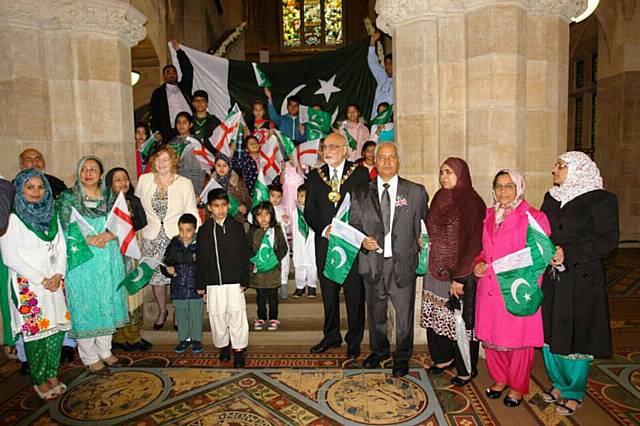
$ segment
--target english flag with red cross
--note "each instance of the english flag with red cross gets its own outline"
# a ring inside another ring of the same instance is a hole
[[[242,113],[236,103],[223,122],[215,129],[210,139],[213,146],[219,151],[231,158],[232,154],[229,147],[229,144],[237,140],[241,135],[242,130],[245,125],[244,119]]]
[[[293,157],[298,166],[301,167],[306,166],[313,167],[317,164],[318,160],[318,152],[320,140],[316,139],[317,140],[311,140],[300,144],[296,146],[295,150],[295,154]]]
[[[271,135],[261,148],[259,166],[266,182],[271,183],[275,177],[280,175],[283,158],[280,148],[280,144],[276,135]]]
[[[109,230],[117,236],[119,243],[121,253],[134,259],[141,259],[141,252],[137,240],[130,213],[123,192],[120,192],[110,212],[105,225],[105,229]]]

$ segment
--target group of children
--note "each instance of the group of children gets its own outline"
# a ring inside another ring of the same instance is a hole
[[[288,278],[289,266],[289,247],[287,240],[286,226],[291,223],[293,260],[297,287],[293,297],[301,297],[307,287],[308,297],[315,297],[317,276],[315,261],[314,233],[304,222],[303,214],[306,189],[304,183],[297,188],[297,204],[290,217],[281,206],[282,190],[280,186],[270,186],[270,201],[259,202],[250,212],[254,222],[246,235],[243,225],[229,216],[229,196],[223,189],[217,188],[208,193],[206,202],[207,222],[196,231],[196,218],[191,214],[183,214],[178,221],[179,233],[167,246],[161,271],[171,279],[171,297],[173,301],[178,328],[179,344],[174,348],[177,353],[185,352],[189,348],[193,353],[203,352],[203,308],[206,303],[214,345],[220,349],[219,359],[223,361],[230,360],[233,354],[233,364],[235,368],[244,367],[244,351],[248,344],[249,327],[244,292],[249,288],[255,289],[257,294],[257,317],[254,323],[254,330],[277,330],[280,325],[278,318],[278,291]],[[261,251],[265,235],[270,236],[273,253],[277,259],[276,266],[267,270],[259,270],[252,260]]]

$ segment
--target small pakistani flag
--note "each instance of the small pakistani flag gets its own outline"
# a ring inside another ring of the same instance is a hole
[[[228,192],[229,204],[229,208],[228,215],[233,216],[231,217],[236,216],[239,212],[240,202],[233,196],[229,193]]]
[[[427,272],[428,268],[429,250],[429,239],[426,227],[424,220],[421,220],[421,235],[422,247],[419,254],[418,265],[415,272],[418,275],[423,275]]]
[[[349,147],[352,149],[356,149],[357,147],[357,142],[355,138],[350,134],[346,126],[343,128]]]
[[[268,79],[266,75],[261,69],[257,63],[253,62],[252,61],[252,65],[255,75],[258,86],[263,88],[272,86],[271,82]]]
[[[347,222],[348,224],[350,217],[350,193],[347,193],[345,196],[343,201],[339,208],[334,217],[338,219],[343,222]]]
[[[304,237],[305,241],[306,241],[309,235],[309,227],[304,217],[303,212],[300,207],[297,207],[297,221],[298,229],[301,235]]]
[[[137,268],[130,272],[120,283],[117,288],[119,289],[123,286],[126,288],[129,295],[133,295],[149,283],[154,272],[161,263],[154,259],[147,257],[142,257]]]
[[[317,110],[313,108],[308,108],[308,118],[309,120],[307,124],[307,139],[309,140],[322,139],[331,132],[331,127],[332,117],[327,111]]]
[[[67,246],[67,269],[70,271],[92,259],[94,255],[91,251],[81,230],[80,223],[75,216],[75,209],[72,208],[71,220],[68,228],[66,240]]]
[[[274,269],[278,266],[279,262],[274,251],[273,247],[275,236],[275,232],[274,228],[269,228],[262,238],[261,244],[256,254],[249,261],[255,265],[254,271],[257,273],[261,273],[270,271]]]
[[[268,186],[261,168],[259,169],[258,178],[255,183],[251,209],[252,209],[256,206],[263,201],[269,201],[269,191]]]
[[[351,225],[336,218],[333,218],[331,226],[331,232],[328,245],[325,267],[323,273],[325,277],[339,284],[343,284],[350,271],[355,260],[359,252],[362,242],[367,237]]]
[[[154,146],[156,142],[155,135],[156,137],[157,132],[154,132],[146,141],[141,144],[138,150],[144,159],[148,159]]]
[[[534,257],[534,262],[541,268],[535,272],[539,275],[542,274],[555,254],[556,248],[554,244],[531,214],[527,211],[528,218],[527,239],[527,246],[532,248],[532,256]],[[539,262],[537,257],[541,257]]]
[[[372,120],[371,119],[370,125],[381,125],[386,124],[390,122],[393,114],[393,105],[390,105],[387,109],[379,114]]]
[[[295,150],[295,146],[293,142],[289,137],[277,130],[275,130],[275,132],[284,152],[287,159],[291,157],[291,155]]]

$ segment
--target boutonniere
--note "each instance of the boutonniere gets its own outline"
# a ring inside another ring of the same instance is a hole
[[[407,206],[407,200],[405,196],[403,195],[397,195],[396,198],[395,207]]]

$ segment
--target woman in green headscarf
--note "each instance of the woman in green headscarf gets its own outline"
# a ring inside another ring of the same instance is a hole
[[[93,156],[86,156],[79,161],[77,168],[77,180],[74,187],[62,193],[56,203],[63,229],[69,240],[71,221],[86,222],[79,227],[85,229],[84,234],[92,256],[88,259],[78,260],[73,258],[83,252],[70,245],[66,286],[67,300],[71,317],[71,327],[70,336],[77,339],[80,358],[90,372],[102,375],[111,374],[108,367],[121,366],[120,360],[111,353],[112,336],[118,327],[124,326],[128,321],[125,287],[117,288],[124,277],[124,264],[116,237],[104,228],[110,210],[115,200],[115,194],[103,184],[104,167],[100,159]],[[76,211],[80,218],[74,218]],[[87,234],[86,228],[92,228]]]
[[[69,330],[69,318],[64,293],[64,282],[67,260],[65,238],[59,230],[60,224],[55,211],[51,187],[42,173],[34,169],[25,169],[17,175],[14,182],[16,192],[7,230],[0,240],[1,255],[9,270],[8,303],[7,307],[10,314],[11,335],[22,334],[34,389],[41,399],[48,400],[58,397],[66,390],[66,385],[57,379],[65,330]]]

